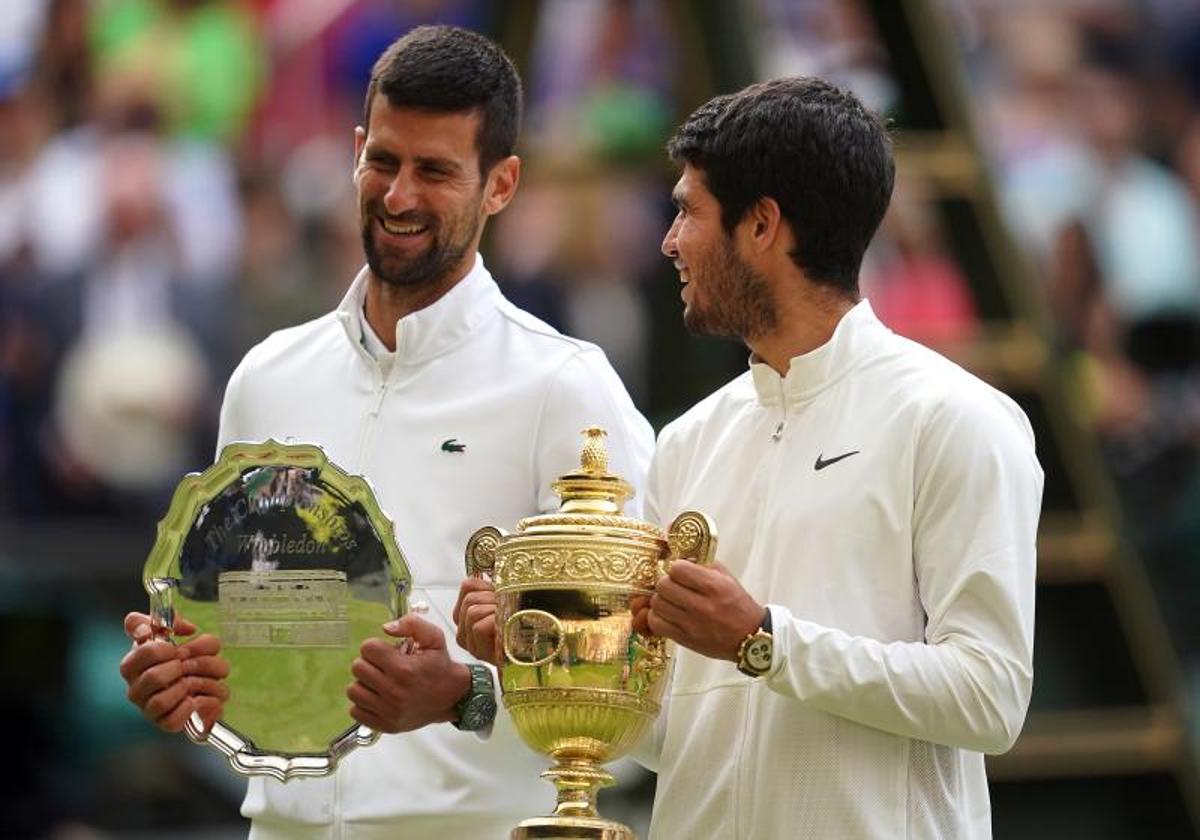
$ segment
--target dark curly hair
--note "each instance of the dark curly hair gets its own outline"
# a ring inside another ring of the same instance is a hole
[[[717,96],[696,110],[668,142],[668,152],[675,163],[688,163],[703,173],[707,187],[720,204],[722,227],[730,233],[756,201],[765,197],[774,198],[797,240],[791,258],[810,280],[856,295],[862,257],[888,206],[894,182],[892,143],[882,118],[865,108],[856,97],[818,78],[795,77],[775,79],[750,86],[734,94]]]
[[[523,96],[520,79],[510,59],[496,44],[476,32],[456,27],[440,25],[417,27],[391,44],[376,61],[371,74],[364,105],[364,125],[369,126],[372,104],[377,93],[382,93],[391,106],[453,112],[477,110],[481,115],[476,145],[479,152],[481,174],[486,174],[495,163],[513,153],[520,128]]]

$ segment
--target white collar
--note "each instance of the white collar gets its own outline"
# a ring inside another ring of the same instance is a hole
[[[478,253],[474,265],[467,275],[435,302],[400,319],[396,325],[396,363],[402,365],[422,363],[455,347],[463,341],[486,319],[497,313],[502,296]],[[363,266],[335,311],[350,341],[360,347],[364,339],[364,318],[361,314],[365,300],[369,269]]]
[[[827,342],[811,351],[791,359],[786,376],[782,377],[769,365],[752,357],[750,367],[755,391],[760,403],[767,406],[780,404],[785,399],[790,404],[807,400],[834,383],[860,363],[878,340],[890,332],[874,314],[867,300],[863,298],[839,320],[832,336]]]

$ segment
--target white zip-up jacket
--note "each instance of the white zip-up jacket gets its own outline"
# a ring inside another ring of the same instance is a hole
[[[742,676],[732,664],[679,649],[662,738],[651,838],[716,838],[745,840],[897,838],[960,840],[991,837],[984,754],[1005,751],[1019,734],[1031,691],[1036,531],[1043,481],[1028,420],[1010,399],[933,352],[890,332],[863,301],[846,314],[825,346],[792,360],[786,378],[759,363],[663,430],[650,473],[649,515],[667,523],[682,509],[698,509],[715,519],[719,559],[756,599],[770,608],[775,639],[771,670],[760,680]]]
[[[251,350],[230,378],[222,411],[219,444],[272,438],[320,444],[336,465],[369,478],[384,510],[391,518],[414,579],[414,597],[432,605],[428,619],[443,627],[453,659],[472,661],[455,643],[451,611],[464,573],[464,549],[471,532],[488,523],[510,530],[521,517],[558,508],[551,481],[578,466],[582,428],[596,423],[607,429],[611,469],[641,487],[654,436],[599,348],[564,336],[506,301],[478,257],[472,272],[437,302],[398,321],[395,359],[386,377],[362,344],[362,309],[367,270],[360,273],[337,310],[306,324],[275,333]],[[502,707],[488,741],[441,723],[410,733],[383,736],[375,745],[352,752],[331,778],[294,780],[284,784],[265,778],[252,778],[241,812],[253,820],[251,838],[423,839],[504,838],[520,819],[550,811],[554,802],[553,787],[538,777],[550,762],[523,745]],[[628,510],[635,516],[641,508],[635,498]]]

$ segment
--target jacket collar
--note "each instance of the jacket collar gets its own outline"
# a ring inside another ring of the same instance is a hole
[[[872,349],[889,331],[876,317],[865,297],[840,319],[830,339],[824,344],[809,352],[791,359],[786,376],[782,377],[769,365],[751,356],[750,366],[754,388],[759,402],[766,406],[804,402],[836,382],[870,355]]]
[[[485,319],[497,313],[502,294],[477,253],[475,264],[465,277],[434,303],[399,320],[396,325],[395,365],[419,364],[459,346]],[[351,343],[362,352],[363,319],[359,314],[363,309],[368,281],[368,268],[363,266],[335,311]]]

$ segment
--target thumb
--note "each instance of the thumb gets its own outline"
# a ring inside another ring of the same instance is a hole
[[[439,627],[425,620],[414,614],[410,613],[401,618],[384,624],[383,629],[388,635],[399,638],[410,638],[422,649],[426,650],[439,649],[445,649],[445,641],[443,632]]]

